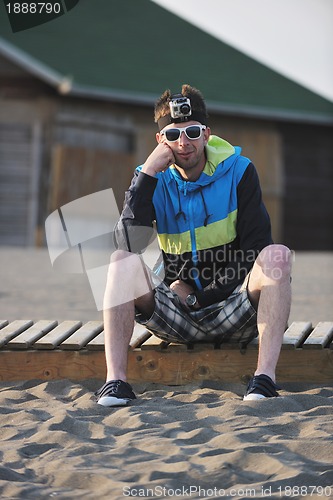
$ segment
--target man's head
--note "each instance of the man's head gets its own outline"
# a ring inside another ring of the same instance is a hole
[[[155,106],[154,115],[155,122],[157,123],[160,131],[166,126],[172,123],[183,123],[187,121],[197,121],[204,125],[208,125],[208,116],[204,99],[199,90],[185,83],[182,87],[181,94],[172,95],[169,89],[165,91],[157,101]],[[179,118],[174,118],[171,116],[172,112],[172,107],[174,108],[177,106],[172,106],[176,101],[178,99],[182,97],[189,100],[191,110],[189,114],[180,114]]]
[[[172,151],[175,161],[176,168],[180,171],[183,178],[190,180],[196,180],[199,176],[205,165],[206,159],[205,150],[210,134],[210,129],[207,125],[208,117],[204,100],[200,92],[196,89],[188,85],[182,85],[182,94],[177,96],[188,98],[183,101],[187,104],[189,98],[190,110],[189,114],[187,109],[176,118],[172,114],[174,115],[170,106],[173,96],[169,90],[165,91],[157,102],[155,108],[155,122],[158,123],[159,131],[156,135],[157,143],[165,143]]]

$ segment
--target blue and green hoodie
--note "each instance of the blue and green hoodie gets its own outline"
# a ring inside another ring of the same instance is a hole
[[[164,262],[165,276],[164,281],[168,284],[179,279],[193,287],[199,303],[203,307],[224,300],[243,280],[252,267],[259,252],[266,246],[272,243],[270,221],[263,203],[257,172],[254,166],[249,159],[241,155],[241,148],[233,146],[217,136],[211,135],[206,148],[206,162],[204,170],[195,182],[185,181],[174,165],[153,177],[141,172],[142,166],[137,168],[130,187],[126,193],[124,206],[116,232],[118,247],[131,251],[140,252],[146,247],[154,222],[155,224]]]

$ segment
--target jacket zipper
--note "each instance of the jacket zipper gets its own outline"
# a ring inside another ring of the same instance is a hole
[[[195,270],[197,270],[198,256],[197,251],[195,231],[194,217],[193,206],[193,192],[191,192],[189,196],[189,202],[188,204],[189,216],[190,234],[191,240],[192,262],[195,269],[194,270],[195,275],[192,278],[196,284],[198,290],[202,290],[202,286],[199,279],[199,273]],[[184,194],[186,197],[186,190],[184,190]]]

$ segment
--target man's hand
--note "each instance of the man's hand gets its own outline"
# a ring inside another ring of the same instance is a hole
[[[175,162],[175,158],[171,149],[165,142],[160,142],[156,147],[147,159],[143,166],[142,171],[143,172],[149,175],[154,176],[159,172],[161,172],[165,170],[171,165]]]
[[[170,289],[175,293],[177,294],[180,299],[183,306],[190,310],[185,301],[186,297],[190,294],[194,292],[194,289],[190,286],[184,282],[180,280],[177,280],[170,285]],[[201,307],[200,306],[197,301],[194,307],[194,309],[198,309]]]

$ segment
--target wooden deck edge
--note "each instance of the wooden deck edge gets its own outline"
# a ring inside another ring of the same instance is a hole
[[[0,348],[5,351],[9,349],[16,350],[27,349],[52,350],[56,349],[69,350],[104,350],[104,334],[102,322],[91,321],[82,325],[81,321],[66,320],[60,323],[54,320],[40,320],[33,324],[32,320],[15,320],[9,324],[7,320],[0,320]],[[321,322],[313,329],[311,322],[293,322],[286,331],[283,339],[282,350],[307,349],[320,349],[333,348],[333,322]],[[141,350],[175,350],[179,351],[213,349],[217,348],[226,349],[239,349],[238,345],[229,344],[218,346],[212,343],[208,344],[196,343],[187,345],[183,344],[168,343],[154,336],[141,325],[136,324],[130,342],[131,349],[141,347]],[[247,350],[258,350],[258,337],[248,345]]]
[[[204,380],[210,380],[232,382],[246,381],[254,372],[257,360],[257,352],[249,349],[244,355],[237,350],[225,350],[187,351],[186,355],[180,351],[160,351],[135,349],[129,350],[128,373],[129,382],[142,382],[146,381],[170,385],[183,385],[190,382]],[[105,379],[105,360],[103,351],[66,351],[62,350],[46,351],[39,350],[13,351],[0,351],[0,381],[30,380],[34,379],[45,380],[65,379],[80,380],[90,378]],[[333,376],[333,351],[329,349],[307,350],[282,350],[277,369],[277,378],[280,383],[286,382],[331,383]]]

